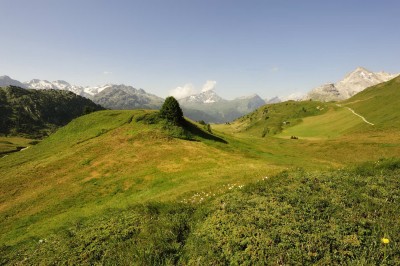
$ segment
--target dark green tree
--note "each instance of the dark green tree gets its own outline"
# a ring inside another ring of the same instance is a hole
[[[160,110],[160,117],[165,119],[169,121],[170,122],[177,124],[181,123],[183,120],[183,113],[178,102],[174,97],[170,96],[168,97],[167,97],[163,105]]]

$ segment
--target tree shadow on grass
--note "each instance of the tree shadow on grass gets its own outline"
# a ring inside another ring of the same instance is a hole
[[[185,119],[184,119],[182,123],[183,128],[187,131],[194,136],[197,136],[201,138],[218,142],[226,144],[228,143],[227,141],[219,137],[214,135],[211,133],[207,132],[200,128],[196,125]]]

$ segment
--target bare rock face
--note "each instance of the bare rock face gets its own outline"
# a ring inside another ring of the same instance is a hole
[[[372,72],[362,67],[359,67],[350,73],[345,76],[344,79],[336,83],[325,84],[321,86],[314,89],[307,94],[306,99],[310,99],[322,101],[333,101],[344,100],[349,98],[367,88],[394,78],[400,74],[391,74],[384,72]]]

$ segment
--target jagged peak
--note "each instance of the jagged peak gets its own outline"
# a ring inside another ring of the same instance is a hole
[[[360,66],[356,68],[353,72],[359,72],[363,71],[367,72],[372,73],[372,72],[364,67]]]

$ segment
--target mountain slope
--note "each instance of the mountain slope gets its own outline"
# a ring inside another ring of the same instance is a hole
[[[344,79],[336,83],[331,83],[325,84],[310,91],[306,97],[306,99],[311,99],[321,101],[333,101],[344,100],[349,98],[368,87],[387,81],[397,76],[399,74],[390,74],[383,72],[378,72],[374,73],[362,67],[359,67],[350,73],[345,76]]]
[[[86,113],[104,109],[87,99],[68,91],[50,90],[31,90],[12,86],[0,88],[0,134],[11,135],[22,135],[32,137],[42,137],[53,131],[59,127],[65,125],[73,119]]]
[[[369,135],[369,132],[383,132],[387,139],[394,138],[390,132],[395,132],[400,129],[400,114],[398,106],[400,105],[400,76],[394,79],[368,88],[345,101],[334,104],[327,104],[327,112],[321,114],[317,116],[304,117],[301,122],[293,126],[289,126],[283,129],[281,133],[276,136],[290,139],[291,136],[297,136],[303,139],[305,138],[309,139],[334,138],[345,135]]]
[[[302,122],[302,119],[306,117],[321,115],[327,111],[329,104],[315,101],[289,101],[285,102],[274,104],[264,106],[251,113],[240,118],[231,123],[230,127],[233,132],[247,132],[245,133],[257,137],[264,137],[270,135],[274,135],[279,133],[287,127],[291,127]]]
[[[340,257],[337,252],[360,254],[368,262],[371,254],[377,254],[372,260],[376,265],[384,256],[378,238],[399,235],[397,193],[391,193],[398,185],[399,161],[380,162],[379,158],[400,156],[400,138],[397,130],[392,138],[363,135],[348,139],[318,140],[294,140],[260,135],[266,120],[277,121],[271,124],[280,126],[287,119],[300,126],[303,119],[321,117],[330,112],[325,109],[332,106],[345,111],[332,103],[302,102],[287,102],[260,108],[252,115],[239,119],[231,125],[211,125],[212,134],[188,120],[184,127],[175,127],[157,118],[157,112],[146,110],[124,111],[110,110],[95,112],[75,119],[35,146],[0,159],[0,264],[134,264],[191,263],[215,264],[220,261],[235,264],[251,264],[249,260],[262,262],[267,253],[276,260],[290,264],[292,256],[304,257],[303,262],[345,264],[351,256]],[[344,171],[343,166],[366,160],[375,161],[371,166],[360,167],[357,171]],[[218,129],[232,127],[236,123],[250,122],[248,129],[236,134]],[[397,249],[394,245],[385,250],[391,262],[396,260]],[[317,170],[330,167],[342,168],[331,175]],[[293,175],[287,168],[303,168]],[[282,174],[271,178],[274,173],[283,170]]]
[[[31,237],[45,237],[51,230],[68,225],[86,217],[100,214],[111,208],[123,208],[135,203],[141,203],[151,200],[164,200],[193,197],[194,192],[216,190],[222,188],[222,184],[254,180],[266,172],[274,172],[277,168],[262,161],[249,158],[242,152],[231,153],[231,149],[226,150],[226,144],[217,137],[190,123],[182,129],[170,127],[163,123],[154,121],[154,111],[137,110],[133,111],[122,111],[108,110],[93,113],[76,119],[38,144],[22,152],[15,153],[0,159],[0,170],[2,174],[0,181],[0,216],[8,219],[0,219],[0,242],[11,244],[27,240]],[[171,137],[188,134],[181,131],[186,130],[194,137],[190,141]],[[240,173],[240,168],[249,170]]]
[[[351,108],[363,116],[369,121],[375,124],[375,128],[385,128],[400,129],[400,116],[399,112],[400,100],[400,76],[399,76],[389,81],[368,88],[342,103],[342,105]]]

